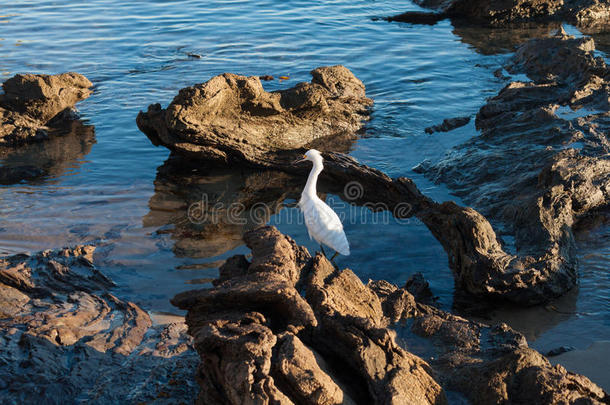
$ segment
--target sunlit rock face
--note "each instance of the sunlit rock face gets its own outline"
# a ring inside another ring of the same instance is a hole
[[[57,75],[18,74],[2,83],[4,94],[0,94],[0,146],[13,146],[48,139],[48,128],[60,126],[76,118],[72,109],[77,102],[87,98],[91,93],[92,83],[84,76],[77,73],[66,73]]]
[[[344,66],[318,67],[311,72],[313,78],[310,83],[301,83],[292,88],[279,91],[265,92],[258,77],[249,77],[228,73],[214,77],[207,82],[182,89],[165,110],[158,104],[151,105],[146,112],[140,112],[137,118],[138,127],[157,145],[162,145],[179,154],[202,160],[230,163],[238,163],[261,167],[275,167],[288,164],[294,157],[294,151],[299,150],[322,138],[352,134],[361,128],[368,115],[368,107],[373,103],[365,94],[365,86]]]
[[[466,399],[475,404],[501,403],[517,399],[523,403],[580,403],[600,404],[608,400],[608,394],[585,377],[568,372],[560,366],[553,367],[541,354],[529,348],[524,337],[503,323],[492,327],[450,314],[420,301],[424,296],[422,281],[409,283],[403,289],[382,280],[363,283],[350,269],[338,270],[322,255],[311,257],[307,250],[273,227],[265,226],[246,233],[243,240],[252,251],[251,261],[242,255],[232,257],[222,266],[212,288],[184,292],[174,298],[171,303],[189,311],[186,320],[201,360],[197,375],[201,390],[196,403],[252,404],[256,403],[303,404],[405,403],[412,404],[445,404],[459,393],[460,401]],[[423,347],[431,348],[424,359],[413,352]],[[395,324],[401,320],[407,320],[400,327]]]

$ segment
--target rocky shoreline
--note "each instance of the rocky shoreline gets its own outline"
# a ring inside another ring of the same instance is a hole
[[[182,292],[171,303],[187,312],[186,321],[154,325],[150,315],[135,303],[114,295],[115,283],[94,266],[93,245],[0,257],[0,402],[52,401],[97,402],[235,404],[358,404],[533,403],[608,404],[610,396],[586,377],[569,372],[529,347],[525,337],[505,324],[491,325],[475,322],[436,308],[429,300],[426,280],[412,276],[402,288],[383,280],[363,282],[349,269],[335,270],[322,254],[313,255],[274,228],[256,223],[200,222],[172,218],[174,235],[189,235],[173,248],[176,255],[217,255],[245,242],[252,256],[235,255],[222,264],[211,288]],[[391,177],[344,154],[369,116],[372,100],[367,97],[364,84],[343,66],[319,67],[311,72],[313,80],[285,90],[265,92],[259,78],[226,73],[180,91],[166,109],[155,103],[137,116],[137,125],[152,142],[170,149],[173,156],[159,169],[145,222],[154,226],[167,211],[164,205],[185,206],[192,199],[181,186],[189,159],[213,168],[205,176],[227,178],[217,194],[220,208],[235,202],[250,210],[258,203],[280,202],[297,193],[308,167],[292,165],[294,158],[313,146],[323,151],[326,167],[320,179],[322,191],[343,195],[345,183],[356,181],[362,186],[362,194],[345,200],[374,210],[387,209],[397,218],[415,217],[425,224],[446,251],[457,293],[492,306],[499,301],[527,307],[561,296],[578,284],[573,228],[604,212],[610,195],[610,165],[606,137],[610,114],[610,71],[590,38],[573,38],[560,31],[555,36],[524,42],[506,67],[510,73],[525,73],[532,81],[512,81],[480,109],[475,122],[480,135],[453,149],[441,162],[423,162],[417,170],[446,185],[476,210],[450,201],[439,203],[424,195],[408,177]],[[91,94],[92,83],[80,74],[68,73],[61,75],[18,75],[4,82],[0,102],[0,158],[21,162],[20,154],[37,156],[37,142],[58,143],[51,150],[66,161],[77,160],[95,141],[93,129],[78,120],[72,107]],[[493,25],[522,20],[555,20],[569,15],[591,28],[607,13],[607,3],[598,0],[567,5],[560,1],[516,2],[517,13],[493,2],[481,8],[469,1],[422,2],[442,15],[474,18]],[[0,170],[0,184],[34,181],[63,166],[5,164]],[[449,131],[470,121],[464,116],[429,128],[429,133]],[[205,182],[186,191],[196,196],[211,186]],[[245,168],[238,176],[222,169],[234,165]],[[48,135],[61,129],[68,134],[58,138]],[[213,214],[225,217],[231,213],[221,209]],[[210,252],[200,252],[202,239]],[[236,246],[223,244],[229,238]]]

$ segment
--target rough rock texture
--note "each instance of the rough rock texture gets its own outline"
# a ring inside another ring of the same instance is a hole
[[[201,360],[197,381],[202,387],[198,403],[204,404],[447,404],[446,389],[474,403],[601,404],[610,401],[608,395],[585,377],[568,372],[561,366],[553,366],[541,355],[528,347],[524,337],[503,324],[492,327],[466,320],[417,301],[407,288],[399,288],[385,281],[370,281],[365,286],[351,270],[338,271],[322,256],[310,257],[307,251],[272,227],[263,227],[247,233],[244,240],[252,250],[252,262],[236,255],[225,263],[213,288],[187,292],[177,295],[171,302],[188,311],[187,322]],[[429,358],[428,362],[407,350],[411,346],[420,347],[423,338],[431,349],[421,354]],[[422,291],[423,281],[415,279],[408,284],[412,289]],[[398,334],[389,327],[398,320],[406,320],[395,328]]]
[[[227,73],[214,77],[205,83],[182,89],[165,110],[158,104],[150,105],[147,112],[140,112],[137,118],[138,127],[157,145],[162,145],[179,154],[212,161],[231,162],[274,168],[278,159],[288,150],[300,149],[318,139],[330,136],[356,132],[368,116],[367,107],[373,102],[365,96],[365,86],[344,66],[318,67],[310,73],[313,77],[311,83],[301,83],[290,89],[272,92],[265,92],[258,77],[248,77]]]
[[[90,88],[93,84],[85,77],[76,73],[66,73],[58,75],[50,75],[18,74],[1,84],[5,93],[0,95],[0,146],[13,146],[29,142],[39,141],[48,137],[47,130],[51,127],[56,127],[67,121],[73,120],[75,115],[72,109],[76,103],[88,97],[91,93]]]
[[[436,21],[448,17],[473,21],[494,26],[504,26],[515,23],[528,22],[566,21],[586,30],[600,32],[608,28],[610,13],[610,2],[605,0],[453,0],[417,0],[416,3],[426,8],[434,10],[434,13],[410,12],[386,18],[390,21],[398,21],[422,23],[426,24],[430,21]]]
[[[516,248],[524,260],[507,266],[514,269],[509,277],[518,277],[523,288],[534,283],[546,284],[546,290],[539,293],[554,295],[574,285],[576,280],[576,262],[571,228],[580,218],[607,207],[610,189],[610,162],[608,158],[609,145],[606,135],[610,128],[608,69],[603,60],[593,55],[594,45],[590,38],[575,39],[560,32],[556,37],[529,41],[518,50],[508,70],[525,72],[533,82],[512,82],[480,109],[475,123],[482,133],[450,152],[445,159],[434,165],[425,162],[419,168],[437,181],[445,182],[467,202],[504,225],[504,234],[514,235]],[[553,284],[542,281],[550,277],[554,279]],[[473,281],[478,278],[473,274],[468,277]]]
[[[93,246],[80,246],[75,248],[41,252],[34,255],[15,255],[0,259],[0,403],[78,403],[82,402],[113,403],[148,401],[159,398],[162,403],[170,391],[175,399],[187,400],[195,395],[196,389],[189,378],[194,368],[193,357],[189,351],[190,343],[184,322],[152,327],[150,316],[134,303],[122,300],[109,292],[114,283],[92,265]]]
[[[335,268],[321,256],[312,259],[306,250],[271,227],[263,227],[246,234],[245,242],[252,250],[253,261],[249,262],[242,256],[236,256],[224,265],[214,288],[181,293],[172,300],[175,305],[188,310],[187,322],[202,360],[199,370],[198,380],[202,387],[198,403],[209,404],[297,403],[302,404],[385,403],[438,404],[446,402],[443,392],[431,375],[431,369],[424,361],[400,348],[395,342],[393,332],[387,329],[388,321],[382,312],[380,300],[351,271],[343,271],[337,278],[329,277]],[[300,295],[297,286],[306,291],[306,299]]]

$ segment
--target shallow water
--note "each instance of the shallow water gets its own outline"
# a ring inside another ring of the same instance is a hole
[[[263,82],[268,91],[310,80],[309,71],[321,65],[343,64],[365,83],[368,96],[375,100],[372,117],[360,139],[352,145],[352,156],[393,176],[411,176],[422,191],[437,200],[455,199],[443,185],[434,185],[410,169],[425,159],[438,160],[448,149],[477,134],[473,123],[448,133],[427,135],[423,129],[454,116],[474,116],[487,97],[495,95],[507,82],[493,74],[509,56],[514,45],[530,37],[551,34],[558,25],[493,30],[452,25],[447,19],[433,26],[380,22],[373,18],[418,9],[416,5],[346,0],[327,2],[283,1],[223,1],[125,2],[102,0],[79,5],[42,1],[4,2],[0,19],[0,73],[4,79],[20,72],[55,73],[74,70],[87,76],[95,85],[95,94],[77,106],[87,127],[47,144],[1,160],[4,165],[32,164],[44,166],[45,174],[29,181],[0,187],[0,254],[7,254],[88,242],[98,244],[97,259],[100,267],[118,283],[122,294],[151,311],[178,312],[168,301],[178,292],[205,284],[216,275],[219,262],[234,254],[248,252],[239,241],[243,226],[220,224],[215,227],[201,226],[188,219],[187,210],[206,196],[227,203],[244,200],[252,190],[243,190],[245,183],[260,184],[257,172],[192,170],[178,175],[162,170],[170,153],[164,148],[155,148],[134,124],[138,111],[155,102],[168,103],[179,89],[227,71],[249,75],[290,76],[286,81]],[[413,272],[423,272],[444,310],[452,308],[453,282],[444,251],[425,226],[415,220],[400,223],[386,216],[371,214],[345,204],[331,195],[335,207],[348,219],[344,225],[354,253],[339,260],[339,265],[352,267],[362,278],[383,278],[401,285]],[[563,344],[581,348],[610,335],[608,266],[610,254],[606,227],[581,239],[581,287],[555,304],[558,309],[503,310],[490,315],[491,319],[506,321],[525,333],[542,352]],[[284,194],[281,181],[277,187],[266,185],[255,198],[274,207],[258,219],[274,224],[313,251],[317,247],[309,241],[294,204],[297,186]]]

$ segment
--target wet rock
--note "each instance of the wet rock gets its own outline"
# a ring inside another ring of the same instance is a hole
[[[70,112],[76,103],[88,97],[91,93],[92,83],[82,75],[75,73],[65,73],[58,75],[49,75],[19,74],[9,79],[2,84],[4,94],[0,95],[0,146],[13,146],[28,142],[40,141],[47,138],[47,131],[49,127],[56,127],[67,121],[73,120],[74,116]]]
[[[311,83],[301,83],[290,89],[272,92],[265,92],[258,77],[248,77],[227,73],[213,78],[205,83],[182,89],[165,110],[158,104],[150,105],[147,112],[140,112],[137,118],[138,127],[148,136],[155,145],[162,145],[179,154],[203,160],[236,163],[267,167],[276,167],[279,160],[290,150],[289,158],[293,158],[295,150],[300,149],[318,139],[357,131],[368,116],[367,107],[373,102],[365,96],[365,87],[349,70],[342,66],[316,68],[311,73],[313,77]]]
[[[519,49],[507,69],[526,73],[533,82],[512,82],[480,109],[475,123],[482,134],[455,148],[447,158],[433,165],[425,164],[419,167],[435,180],[444,182],[468,203],[504,224],[504,234],[514,236],[515,246],[522,257],[506,260],[504,275],[495,274],[486,288],[501,292],[507,284],[519,285],[539,296],[525,299],[517,289],[503,295],[513,295],[514,300],[535,302],[542,300],[543,295],[558,296],[576,284],[576,264],[574,241],[571,228],[579,218],[607,206],[607,191],[610,184],[610,168],[607,158],[607,141],[604,134],[608,132],[608,69],[603,60],[593,55],[593,42],[588,38],[576,39],[561,33],[552,38],[532,40]],[[475,283],[483,276],[470,273],[465,283]],[[585,114],[573,114],[577,110],[584,110]]]
[[[550,357],[557,356],[564,353],[575,350],[575,347],[571,346],[561,346],[548,351],[545,355],[546,357]]]
[[[541,355],[528,347],[524,337],[503,324],[492,327],[456,316],[420,302],[405,288],[399,288],[385,281],[371,281],[365,286],[351,270],[337,271],[321,254],[311,258],[305,250],[272,227],[263,227],[246,234],[246,243],[253,248],[251,264],[241,255],[228,260],[215,288],[178,294],[171,302],[188,311],[187,322],[201,360],[197,379],[202,388],[198,403],[283,403],[316,404],[365,403],[446,404],[445,389],[458,392],[475,404],[517,402],[526,403],[605,403],[610,399],[606,393],[585,377],[568,372],[561,366],[553,366]],[[261,301],[251,299],[254,293],[243,288],[244,283],[254,284],[271,278],[286,283],[285,287],[275,289],[276,299],[269,301],[270,289],[261,291]],[[410,350],[411,342],[419,342],[412,347],[420,347],[422,338],[432,350],[422,354],[431,360],[426,361]],[[305,293],[302,301],[281,299],[291,287]],[[233,298],[214,304],[220,292]],[[304,323],[296,313],[314,315]],[[294,305],[293,309],[278,309],[277,305]]]
[[[378,170],[368,167],[341,153],[323,153],[325,168],[320,177],[321,190],[341,195],[352,204],[363,205],[374,211],[388,210],[397,218],[416,217],[426,225],[446,250],[456,282],[456,288],[474,296],[506,300],[523,305],[534,305],[564,294],[576,284],[576,273],[571,236],[561,224],[556,224],[552,240],[539,232],[541,221],[526,223],[520,236],[538,238],[536,244],[528,244],[518,238],[519,254],[507,253],[502,241],[486,218],[474,209],[462,207],[451,202],[437,203],[422,194],[409,178],[392,179]],[[293,165],[293,160],[305,149],[289,149],[279,152],[280,144],[259,143],[255,152],[251,142],[243,143],[239,135],[227,134],[214,138],[214,147],[194,146],[189,143],[179,143],[180,148],[185,147],[198,159],[218,161],[217,151],[238,151],[236,159],[246,163],[276,169],[305,178],[309,168],[306,164]],[[192,235],[219,236],[219,244],[225,252],[228,246],[225,231],[235,228],[236,221],[229,221],[225,224],[216,222],[215,227],[204,227],[208,232],[193,233],[191,223],[198,221],[198,217],[191,212],[192,204],[187,210],[181,208],[178,230],[172,231],[186,248],[197,246],[197,239]],[[326,67],[323,73],[314,73],[314,83],[295,88],[320,88],[322,82],[328,91],[336,91],[342,94],[335,102],[342,102],[347,94],[358,94],[364,97],[364,89],[360,82],[349,82],[354,86],[338,90],[340,81],[332,81],[338,74],[328,74]],[[204,105],[203,111],[215,108],[203,93],[213,84],[223,87],[238,81],[234,75],[217,77],[206,84],[186,89],[177,96],[175,103],[198,93]],[[495,177],[511,183],[511,187],[524,186],[521,180],[532,173],[519,173],[513,163],[522,157],[505,153],[497,158],[510,161],[510,169],[500,165]],[[239,122],[258,123],[264,128],[267,117],[255,117],[246,110],[234,108],[235,97],[231,96],[229,104],[218,104],[216,111],[225,111]],[[485,116],[491,124],[502,117],[502,103],[492,99],[485,113],[478,114],[477,123]],[[533,88],[527,85],[507,86],[507,94],[518,91],[522,87],[533,92],[526,101],[544,92],[549,83]],[[551,113],[548,108],[519,115],[521,121],[528,122],[534,117],[548,117]],[[240,245],[239,236],[247,229],[240,222],[236,229],[230,232],[232,246]],[[362,192],[355,196],[344,196],[345,184],[357,182]],[[238,192],[229,201],[251,200],[250,196],[258,194],[252,190]],[[157,119],[155,124],[146,128],[161,128],[161,133],[170,136],[169,127]],[[150,112],[138,115],[140,126],[154,121]],[[201,203],[198,211],[203,219],[208,218],[208,201]],[[491,172],[496,169],[486,164],[486,158],[480,158],[474,163]],[[329,147],[333,148],[333,142],[341,136],[318,138],[307,147],[330,138]],[[288,177],[281,181],[280,198],[292,181]],[[158,119],[178,109],[177,104],[167,110],[158,110]],[[282,98],[280,93],[260,93],[260,97]],[[175,186],[173,181],[166,186],[173,201],[176,193],[172,190]],[[489,148],[479,147],[475,153],[486,153]],[[279,176],[266,177],[273,190],[273,180]],[[515,200],[504,195],[500,203]],[[184,207],[183,198],[176,202],[178,207]],[[299,129],[302,121],[290,121]],[[197,129],[206,132],[212,127],[205,126]],[[541,148],[533,148],[526,153],[538,152]],[[260,190],[270,188],[264,184],[259,184]],[[420,165],[420,170],[427,170],[429,165]],[[190,216],[185,221],[183,217],[186,210]],[[347,74],[344,68],[335,68],[340,72]],[[345,111],[346,106],[342,104],[337,109]],[[476,193],[490,191],[482,187]],[[164,215],[171,215],[168,210],[162,209]],[[219,119],[225,119],[224,114],[219,112]],[[179,138],[163,138],[172,142]],[[193,198],[200,199],[203,194],[199,193]],[[485,137],[481,137],[477,142],[484,142]],[[285,91],[292,94],[295,89]],[[225,188],[227,183],[219,182]],[[466,169],[462,176],[469,174]],[[228,94],[235,94],[232,89]]]
[[[0,403],[40,402],[45,403],[65,403],[69,397],[76,402],[95,402],[116,403],[148,401],[156,397],[160,386],[173,393],[175,398],[187,401],[196,394],[196,386],[189,381],[195,365],[192,353],[187,350],[191,344],[184,323],[153,326],[147,313],[135,304],[121,299],[110,293],[114,283],[92,265],[94,247],[81,246],[27,255],[17,255],[0,258],[0,387]],[[179,387],[168,386],[171,378],[185,381]]]
[[[429,134],[437,132],[447,132],[460,127],[467,125],[470,121],[470,117],[457,117],[455,118],[444,119],[442,123],[440,124],[425,128],[425,132]]]

